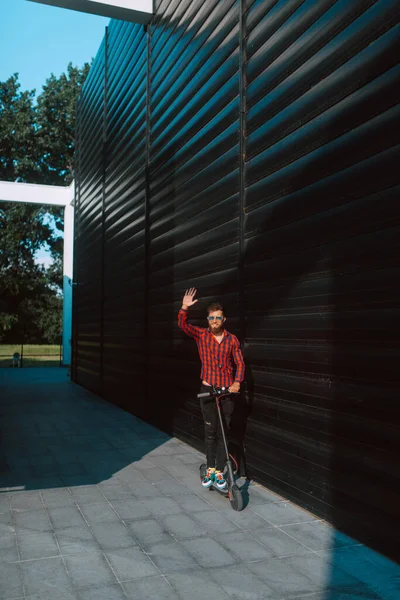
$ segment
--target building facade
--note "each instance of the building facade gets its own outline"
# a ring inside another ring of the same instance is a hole
[[[395,0],[206,0],[157,0],[150,25],[111,21],[78,103],[73,360],[74,381],[197,447],[203,448],[203,428],[198,401],[199,367],[195,344],[177,328],[176,317],[185,288],[197,287],[200,300],[189,314],[194,323],[203,325],[208,302],[217,299],[224,303],[228,329],[240,337],[247,366],[246,392],[236,408],[233,441],[245,441],[247,468],[253,477],[275,491],[322,516],[347,532],[393,556],[398,542],[393,523],[399,515],[398,473],[399,407],[398,343],[399,337],[399,136],[399,2]]]

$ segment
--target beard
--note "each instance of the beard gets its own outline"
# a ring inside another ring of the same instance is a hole
[[[210,331],[215,335],[221,334],[223,330],[223,324],[222,324],[215,326],[216,325],[210,326]]]

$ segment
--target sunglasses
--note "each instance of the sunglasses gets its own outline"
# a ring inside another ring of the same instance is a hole
[[[223,319],[223,317],[221,316],[209,316],[207,317],[208,321],[214,321],[212,320],[222,321]]]

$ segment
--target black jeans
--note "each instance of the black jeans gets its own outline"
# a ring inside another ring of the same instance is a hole
[[[219,418],[215,398],[207,399],[200,399],[205,428],[205,443],[207,467],[223,471],[226,460],[226,455],[221,432]],[[220,399],[221,412],[225,428],[225,433],[228,437],[229,428],[234,406],[231,396],[227,396]],[[201,392],[209,391],[210,387],[202,385]]]

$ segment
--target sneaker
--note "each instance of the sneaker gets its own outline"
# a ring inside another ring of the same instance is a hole
[[[215,480],[215,469],[213,468],[208,468],[205,476],[202,481],[202,486],[206,488],[208,488],[212,485]]]
[[[227,483],[224,476],[223,472],[219,471],[216,471],[215,476],[215,482],[218,489],[222,491],[225,491],[227,487]]]

